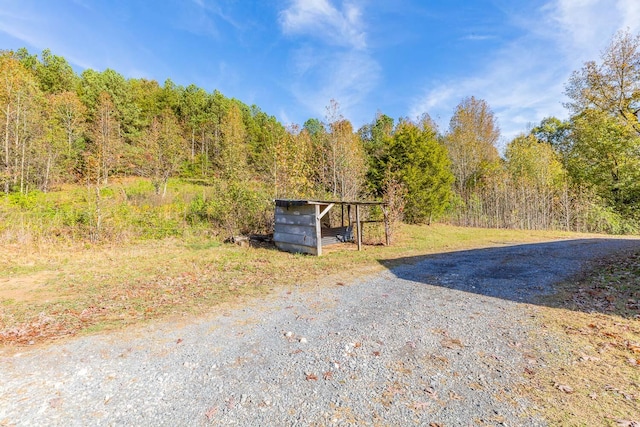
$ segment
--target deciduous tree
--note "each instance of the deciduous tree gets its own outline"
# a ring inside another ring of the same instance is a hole
[[[351,123],[342,116],[338,102],[332,99],[327,109],[327,126],[328,130],[325,140],[325,155],[328,172],[327,176],[328,190],[335,198],[342,200],[355,200],[360,194],[366,171],[362,141],[354,131]]]
[[[573,73],[566,87],[566,93],[571,101],[566,104],[574,113],[578,114],[586,110],[594,110],[604,112],[628,124],[636,133],[640,134],[640,125],[638,121],[638,116],[640,112],[640,35],[633,35],[628,31],[623,31],[616,34],[601,56],[599,63],[595,61],[589,61],[579,70]]]
[[[452,162],[452,166],[456,181],[456,187],[459,193],[465,197],[476,184],[484,166],[498,159],[498,153],[495,145],[501,135],[493,113],[486,101],[471,97],[465,99],[458,105],[450,122],[449,132],[445,138],[445,144]]]
[[[116,167],[121,156],[122,142],[119,131],[119,123],[117,119],[117,112],[109,94],[103,91],[98,98],[94,120],[90,128],[90,132],[93,145],[88,157],[88,166],[91,179],[97,186],[108,184],[108,178]]]
[[[640,221],[640,183],[640,124],[638,120],[640,113],[640,35],[632,35],[628,30],[616,34],[609,45],[603,52],[599,62],[589,61],[578,71],[574,72],[566,87],[566,93],[571,101],[566,105],[572,110],[570,144],[566,149],[567,166],[573,179],[583,185],[592,186],[609,207],[625,217],[633,216]]]
[[[219,157],[217,162],[223,177],[232,181],[240,181],[247,178],[247,149],[245,140],[246,132],[242,119],[242,114],[237,104],[233,102],[225,115],[220,126],[222,135],[220,143]]]
[[[150,178],[155,190],[156,194],[160,194],[160,190],[162,187],[162,197],[166,196],[167,184],[169,179],[178,169],[180,164],[186,156],[186,147],[181,128],[172,110],[166,108],[161,114],[153,119],[143,138],[143,145],[145,153],[145,172]]]
[[[0,57],[0,110],[2,122],[0,133],[2,137],[3,150],[2,169],[0,173],[0,180],[3,185],[5,193],[9,193],[12,186],[17,186],[21,193],[27,192],[30,176],[29,166],[37,152],[34,148],[34,143],[40,136],[42,130],[39,126],[40,112],[40,93],[33,75],[16,57],[13,52],[1,52]]]

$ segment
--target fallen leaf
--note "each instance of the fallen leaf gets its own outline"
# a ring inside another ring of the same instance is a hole
[[[460,340],[458,339],[446,338],[441,341],[441,345],[446,348],[451,349],[462,348],[464,347]]]
[[[317,375],[316,375],[312,373],[307,373],[306,376],[306,380],[309,381],[317,381],[318,379]]]
[[[340,282],[337,282],[336,285],[339,286],[344,286],[344,283]]]
[[[358,342],[357,342],[354,344],[354,348],[360,348],[362,345],[362,343]]]
[[[475,382],[475,381],[471,383],[470,382],[469,386],[472,390],[476,390],[476,391],[485,389],[484,388],[484,386],[478,382]]]
[[[404,394],[404,391],[401,385],[397,382],[393,384],[388,385],[385,392],[391,395],[400,395]]]
[[[178,338],[176,342],[176,344],[179,344],[183,342],[183,339],[182,338]]]
[[[330,371],[326,371],[323,375],[324,380],[329,380],[333,378],[333,373]]]
[[[586,355],[582,355],[580,358],[581,361],[599,361],[600,359],[601,358]]]
[[[373,356],[377,356],[376,357],[380,356],[380,352],[378,351],[374,351],[372,352]]]
[[[208,420],[211,420],[215,415],[218,411],[218,407],[217,406],[209,408],[205,413],[205,417],[206,416]]]
[[[412,404],[412,409],[419,411],[421,411],[429,407],[429,402],[417,401]]]
[[[51,399],[49,402],[50,407],[53,408],[57,408],[61,406],[63,402],[63,399],[59,397],[57,398]]]
[[[634,353],[640,353],[640,344],[633,342],[627,341],[626,344],[627,349],[633,352]]]
[[[598,396],[597,395],[596,393],[593,393],[589,394],[589,397],[594,400],[596,400]]]
[[[563,392],[567,394],[571,394],[574,393],[574,389],[570,386],[556,383],[554,386],[554,387]]]
[[[450,391],[449,394],[449,398],[453,400],[462,400],[462,397],[453,391]]]

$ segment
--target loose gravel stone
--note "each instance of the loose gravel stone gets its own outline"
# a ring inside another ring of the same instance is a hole
[[[121,425],[216,425],[268,426],[305,425],[469,425],[473,424],[541,426],[547,423],[536,416],[535,406],[514,391],[524,380],[524,367],[543,364],[530,354],[527,340],[532,327],[523,302],[535,302],[538,296],[552,292],[554,282],[577,272],[587,260],[618,250],[640,246],[639,240],[594,239],[492,248],[415,258],[409,266],[390,261],[388,271],[341,286],[305,291],[285,291],[222,316],[197,319],[186,325],[161,323],[122,332],[85,337],[0,358],[0,425],[102,426]]]

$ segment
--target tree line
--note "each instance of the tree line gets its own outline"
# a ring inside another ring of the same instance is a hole
[[[598,61],[589,61],[573,73],[564,88],[569,101],[565,105],[571,115],[566,121],[550,116],[508,143],[503,158],[499,158],[493,146],[498,127],[492,124],[493,118],[483,102],[470,98],[458,106],[444,140],[452,159],[456,190],[450,219],[459,224],[532,229],[555,228],[582,231],[600,231],[612,233],[638,233],[640,220],[640,36],[625,31],[615,34]]]
[[[134,176],[149,179],[159,199],[166,195],[168,179],[177,177],[200,184],[221,186],[221,193],[247,201],[246,191],[253,191],[263,198],[328,198],[346,200],[369,197],[386,200],[405,221],[419,223],[441,220],[461,225],[529,229],[560,229],[584,231],[633,232],[638,230],[640,189],[640,36],[621,31],[613,39],[598,61],[591,61],[573,73],[566,85],[570,115],[568,121],[549,117],[509,142],[501,156],[496,147],[501,138],[498,123],[487,101],[473,97],[464,98],[455,109],[447,130],[441,131],[427,114],[415,119],[394,119],[379,111],[373,121],[356,130],[342,115],[338,103],[332,100],[323,119],[311,118],[302,125],[284,125],[257,107],[193,85],[182,87],[167,79],[162,86],[154,80],[127,78],[110,69],[100,72],[88,69],[77,75],[65,59],[46,50],[37,56],[24,49],[0,52],[0,139],[3,143],[0,164],[0,189],[6,194],[25,194],[35,191],[49,192],[66,183],[83,183],[99,192],[113,177]],[[204,204],[201,212],[206,218],[209,207]]]

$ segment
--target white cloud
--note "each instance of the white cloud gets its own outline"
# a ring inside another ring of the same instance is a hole
[[[324,42],[339,46],[360,49],[366,49],[366,36],[361,19],[361,12],[355,3],[345,2],[341,10],[335,7],[327,0],[292,0],[290,7],[280,13],[280,22],[283,32],[290,35],[305,35],[319,38]]]
[[[182,23],[182,29],[201,35],[209,35],[215,38],[219,37],[219,32],[217,26],[217,21],[222,20],[236,29],[243,30],[243,25],[232,17],[229,13],[224,10],[220,2],[203,0],[193,0],[192,2],[196,7],[192,9],[188,3],[178,2],[180,6],[179,9],[185,16]]]
[[[363,23],[362,10],[354,1],[345,1],[337,5],[329,0],[292,0],[279,16],[280,26],[283,33],[290,36],[300,36],[311,38],[313,42],[303,42],[291,50],[289,58],[291,75],[287,85],[296,102],[318,118],[324,118],[325,108],[331,99],[338,101],[344,116],[353,120],[353,114],[359,111],[365,99],[379,83],[382,68],[373,58],[366,44],[366,29]]]
[[[305,48],[296,52],[293,62],[294,68],[294,79],[291,90],[297,102],[313,112],[319,118],[324,117],[325,109],[331,99],[338,101],[345,116],[349,118],[351,109],[359,105],[362,101],[379,82],[380,68],[377,62],[364,53],[355,51],[337,52],[323,52],[315,49]]]
[[[563,49],[566,55],[578,59],[582,62],[589,59],[596,59],[606,44],[616,32],[627,28],[633,32],[637,32],[640,27],[640,3],[636,0],[582,0],[557,0],[548,4],[546,8],[548,12],[550,28],[545,28],[554,34],[556,44]]]
[[[290,118],[287,112],[282,108],[280,108],[278,113],[278,117],[281,123],[282,123],[286,126],[290,126],[294,123]]]
[[[637,32],[640,22],[640,3],[636,0],[618,0],[612,8],[611,0],[554,0],[542,7],[537,16],[513,16],[513,21],[521,25],[522,35],[487,57],[486,62],[476,67],[479,71],[474,74],[427,85],[421,95],[417,96],[410,107],[410,117],[416,117],[425,112],[431,114],[445,130],[455,107],[464,97],[472,95],[487,101],[495,113],[500,125],[504,139],[510,139],[547,116],[566,117],[567,113],[561,103],[565,101],[564,87],[572,71],[579,69],[586,60],[596,60],[615,32],[628,27],[633,32]]]
[[[619,11],[623,18],[622,28],[629,28],[632,33],[637,33],[640,29],[640,3],[636,0],[619,0],[617,3],[617,7]]]
[[[496,36],[492,35],[488,35],[476,34],[474,33],[469,35],[462,38],[463,40],[474,41],[483,41],[496,39]]]

